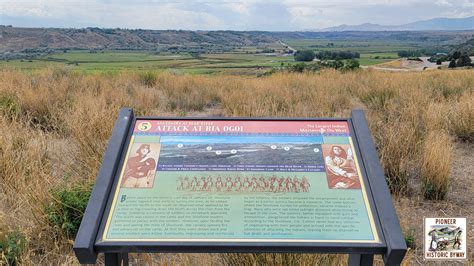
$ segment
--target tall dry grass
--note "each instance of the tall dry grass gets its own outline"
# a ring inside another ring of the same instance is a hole
[[[71,250],[71,240],[60,234],[49,223],[44,209],[53,199],[51,192],[53,188],[67,187],[94,179],[99,166],[119,108],[132,106],[138,115],[176,116],[197,115],[299,117],[348,117],[352,108],[357,107],[367,110],[368,119],[391,190],[396,194],[426,194],[420,187],[421,180],[428,180],[441,190],[448,187],[452,140],[471,141],[474,134],[473,119],[473,92],[474,76],[471,70],[425,72],[421,73],[385,73],[370,71],[344,73],[325,71],[319,74],[297,74],[279,73],[268,77],[256,78],[229,76],[182,76],[164,73],[152,78],[131,74],[101,75],[82,75],[62,70],[52,69],[33,74],[6,70],[0,72],[0,231],[18,229],[27,237],[28,247],[19,255],[22,263],[65,264],[77,263]],[[225,264],[234,263],[235,259],[255,264],[259,261],[269,262],[269,258],[277,264],[284,264],[290,260],[301,263],[302,256],[282,255],[245,255],[201,257],[197,261],[180,254],[179,261]],[[309,256],[303,259],[305,264],[336,263],[344,257],[335,255]],[[136,256],[138,262],[163,262],[164,257]]]
[[[448,191],[449,181],[448,179],[451,168],[453,158],[452,153],[453,148],[452,147],[450,137],[445,131],[433,131],[428,133],[423,145],[421,171],[423,191],[425,199],[444,200]]]

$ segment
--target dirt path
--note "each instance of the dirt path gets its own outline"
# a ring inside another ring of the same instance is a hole
[[[293,52],[293,54],[297,52],[297,50],[287,44],[282,41],[279,41],[281,45],[288,47],[287,48]]]
[[[435,63],[428,61],[429,57],[419,57],[420,61],[413,60],[409,60],[405,58],[399,59],[392,61],[376,65],[368,66],[362,66],[362,68],[369,68],[382,71],[397,72],[419,72],[423,71],[427,69],[436,69],[440,66]],[[447,66],[450,62],[443,62],[441,66]],[[395,65],[394,62],[396,62],[400,65],[396,67],[391,67],[391,65]]]
[[[368,69],[373,69],[382,71],[395,72],[407,72],[422,71],[422,69],[420,70],[409,69],[397,68],[378,67],[376,66],[361,66],[361,68]]]

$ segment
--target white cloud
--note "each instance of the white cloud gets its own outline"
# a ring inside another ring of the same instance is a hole
[[[436,5],[443,6],[452,6],[452,4],[447,0],[437,0],[436,3]]]
[[[418,20],[442,16],[462,17],[474,14],[474,0],[361,0],[357,1],[341,0],[324,1],[320,0],[213,0],[188,1],[182,0],[38,0],[0,0],[0,25],[3,17],[28,17],[40,22],[42,18],[61,21],[59,27],[64,27],[80,25],[93,25],[101,27],[145,28],[156,29],[222,29],[245,30],[253,29],[266,30],[296,30],[322,28],[342,24],[358,24],[366,22],[385,24],[402,24]]]

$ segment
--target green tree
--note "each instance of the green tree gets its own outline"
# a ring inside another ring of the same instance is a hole
[[[305,64],[303,63],[296,63],[298,64],[289,65],[288,70],[291,72],[297,72],[302,73],[305,69]]]
[[[199,52],[195,51],[192,51],[188,53],[190,54],[192,58],[200,58],[201,54]]]
[[[455,68],[456,67],[456,63],[455,59],[452,59],[449,64],[448,67],[451,68]]]
[[[468,54],[464,54],[459,57],[459,58],[456,62],[456,66],[460,67],[465,66],[470,66],[471,64],[471,60]]]
[[[459,51],[455,51],[452,56],[453,59],[459,59],[461,56],[461,52]]]
[[[441,65],[442,63],[442,61],[439,57],[436,61],[437,66],[438,65]]]
[[[301,51],[297,51],[294,56],[295,60],[298,61],[311,61],[314,59],[316,55],[315,55],[314,51],[310,50],[303,50]]]
[[[344,62],[341,60],[336,60],[332,61],[322,61],[322,64],[323,66],[328,68],[339,69],[343,67],[344,67]]]
[[[359,68],[360,65],[358,60],[352,59],[348,59],[350,60],[346,60],[343,67],[342,66],[342,70],[353,70]]]

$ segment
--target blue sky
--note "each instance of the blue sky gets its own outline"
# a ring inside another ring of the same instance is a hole
[[[474,15],[474,0],[361,0],[357,1],[339,0],[326,1],[316,0],[272,0],[268,1],[254,0],[216,0],[194,1],[164,0],[0,0],[0,24],[28,27],[92,27],[162,29],[219,30],[267,30],[274,31],[297,30],[310,30],[345,24],[359,24],[367,22],[385,25],[398,25],[438,17],[464,17]]]

